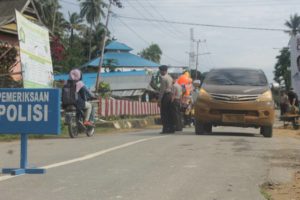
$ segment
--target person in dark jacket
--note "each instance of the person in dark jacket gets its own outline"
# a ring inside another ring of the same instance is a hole
[[[175,131],[175,116],[172,115],[172,89],[173,81],[171,77],[167,72],[168,68],[165,64],[159,67],[159,68],[161,76],[161,81],[159,93],[159,102],[162,125],[163,125],[162,132],[163,133],[174,133]]]
[[[89,102],[88,101],[92,99],[95,99],[95,96],[87,89],[82,80],[82,72],[78,69],[74,69],[70,71],[69,76],[69,80],[77,81],[76,84],[76,91],[78,94],[78,98],[76,102],[76,106],[78,110],[83,111],[84,115],[84,119],[83,124],[86,126],[93,126],[93,122],[91,121],[92,117],[92,110],[93,108],[91,103]]]

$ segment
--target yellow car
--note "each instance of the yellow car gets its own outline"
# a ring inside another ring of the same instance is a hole
[[[226,126],[251,127],[260,128],[260,133],[265,137],[272,137],[272,133],[274,120],[274,103],[272,95],[266,76],[262,70],[238,68],[228,68],[224,69],[213,69],[207,74],[203,82],[197,99],[194,106],[195,110],[195,130],[196,134],[212,133],[212,126]]]

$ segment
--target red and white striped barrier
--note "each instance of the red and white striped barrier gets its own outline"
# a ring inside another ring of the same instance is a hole
[[[135,116],[152,115],[156,115],[160,114],[160,110],[157,104],[158,103],[146,102],[142,102],[125,100],[107,99],[99,99],[98,113],[100,117],[101,116],[105,117],[112,116]]]

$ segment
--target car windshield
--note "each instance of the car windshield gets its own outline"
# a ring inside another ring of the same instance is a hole
[[[249,86],[247,85],[256,86],[264,86],[268,85],[266,77],[262,71],[257,70],[253,70],[229,69],[225,69],[223,70],[215,70],[208,73],[204,81],[204,83],[208,84],[217,85],[236,85]]]

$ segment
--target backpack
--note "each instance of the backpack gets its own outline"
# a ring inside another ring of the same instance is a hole
[[[76,83],[77,81],[72,80],[68,80],[66,84],[63,86],[62,91],[62,107],[65,108],[67,106],[72,105],[76,106],[76,103],[78,99],[78,93],[76,91]]]

